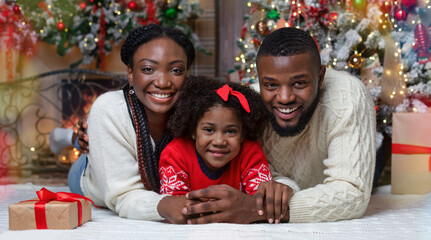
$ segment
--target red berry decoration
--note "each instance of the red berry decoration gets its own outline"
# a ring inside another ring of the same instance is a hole
[[[15,5],[13,8],[14,13],[16,14],[20,14],[21,11],[20,10],[19,6]]]
[[[136,10],[137,9],[137,5],[135,1],[132,1],[128,3],[128,8],[132,11]]]
[[[87,6],[85,2],[83,1],[79,3],[79,6],[81,10],[85,10]]]
[[[403,6],[407,7],[411,7],[416,6],[417,2],[417,0],[402,0],[401,2]]]
[[[57,28],[59,31],[63,31],[65,28],[65,24],[62,22],[58,22],[57,24]]]
[[[406,20],[407,16],[407,12],[401,8],[400,7],[396,7],[394,10],[394,15],[395,19],[399,21],[403,21]]]

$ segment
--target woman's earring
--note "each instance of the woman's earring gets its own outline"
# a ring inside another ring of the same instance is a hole
[[[129,94],[131,95],[135,94],[135,92],[133,88],[133,86],[130,86]]]

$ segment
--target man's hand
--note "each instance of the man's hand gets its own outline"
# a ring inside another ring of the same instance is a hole
[[[226,185],[215,185],[207,188],[190,192],[186,194],[186,198],[191,200],[193,199],[203,201],[194,205],[189,205],[183,209],[183,214],[190,216],[186,223],[191,224],[200,224],[220,222],[239,223],[244,224],[266,219],[264,217],[257,214],[256,207],[256,201],[253,195],[248,195],[238,190]],[[205,199],[209,201],[204,201]]]
[[[256,207],[259,215],[263,216],[266,212],[266,216],[269,223],[279,223],[283,220],[284,221],[289,221],[288,203],[290,199],[293,194],[292,188],[286,185],[270,180],[272,181],[260,183],[258,189],[254,195],[256,199]]]
[[[82,153],[88,153],[89,151],[88,136],[86,132],[88,125],[85,120],[80,119],[78,123],[78,128],[77,135],[79,139],[78,138],[78,143],[80,147],[80,150],[78,150]]]

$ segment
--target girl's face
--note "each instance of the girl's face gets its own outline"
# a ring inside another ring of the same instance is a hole
[[[208,169],[215,172],[231,161],[240,151],[241,144],[243,139],[242,128],[242,123],[235,113],[233,109],[224,107],[217,105],[210,108],[197,123],[196,132],[194,136],[197,151],[204,161]]]
[[[143,104],[147,113],[166,114],[178,99],[179,91],[187,75],[187,57],[182,47],[172,40],[168,38],[158,38],[141,45],[134,54],[133,59],[133,69],[128,68],[128,76],[130,85],[134,87],[135,94]]]

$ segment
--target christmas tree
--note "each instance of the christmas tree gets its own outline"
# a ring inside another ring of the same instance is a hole
[[[426,112],[431,105],[431,53],[430,49],[431,43],[429,28],[431,21],[431,6],[428,0],[402,0],[398,1],[380,0],[353,0],[349,1],[311,0],[251,0],[247,3],[249,11],[244,18],[244,26],[236,43],[240,50],[235,60],[235,73],[243,83],[250,84],[257,82],[255,59],[259,45],[270,32],[281,27],[295,27],[307,31],[312,35],[319,47],[322,62],[326,67],[346,71],[362,80],[369,90],[374,99],[377,113],[377,143],[380,148],[384,133],[391,135],[391,117],[393,112],[407,111],[420,112]]]
[[[14,0],[1,1],[0,5],[2,12],[0,19],[0,32],[7,31],[10,35],[8,46],[31,54],[36,41],[43,41],[56,46],[58,55],[63,56],[69,52],[72,47],[79,47],[82,54],[82,59],[71,66],[73,68],[81,64],[88,65],[95,61],[98,68],[104,69],[104,57],[112,51],[113,46],[120,44],[132,30],[142,25],[153,23],[181,29],[192,39],[197,49],[206,53],[205,49],[201,46],[198,38],[187,24],[187,21],[197,18],[202,11],[199,7],[199,2],[190,3],[186,0],[168,0],[162,1],[144,0]]]

